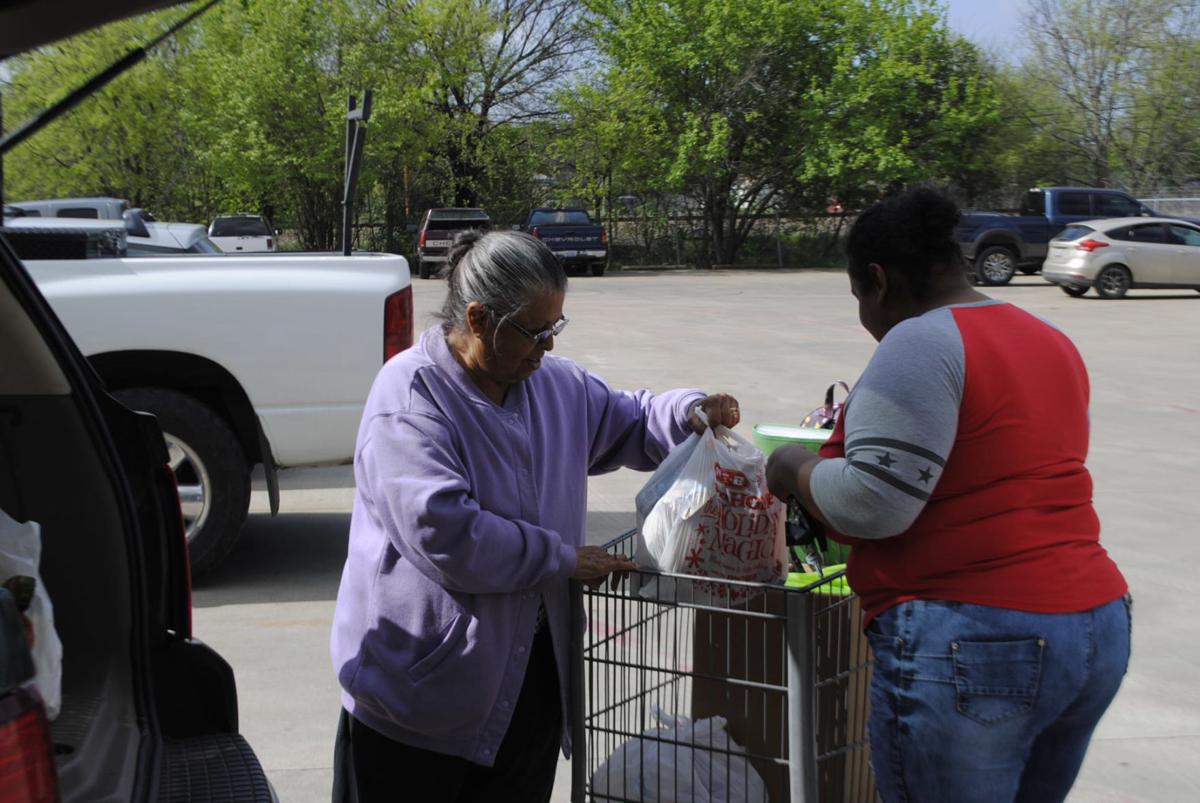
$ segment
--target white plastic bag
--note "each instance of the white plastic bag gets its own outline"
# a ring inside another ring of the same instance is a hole
[[[671,451],[636,498],[640,538],[636,558],[663,571],[733,580],[780,584],[787,580],[787,556],[784,505],[771,494],[766,484],[766,458],[762,451],[722,426],[691,437]],[[720,583],[694,583],[692,592],[737,602],[749,595],[745,589]]]
[[[40,528],[36,522],[19,523],[0,510],[0,584],[16,575],[35,578],[36,586],[30,606],[24,613],[33,625],[34,641],[31,652],[35,671],[34,683],[44,701],[49,719],[53,719],[58,715],[61,703],[62,645],[54,627],[52,605],[39,573],[41,547]]]
[[[658,706],[651,706],[652,715],[661,725],[627,741],[617,748],[593,774],[591,781],[593,799],[635,800],[646,803],[766,803],[767,798],[764,781],[744,756],[745,750],[730,739],[726,731],[726,719],[713,717],[694,723],[686,717],[666,715]]]

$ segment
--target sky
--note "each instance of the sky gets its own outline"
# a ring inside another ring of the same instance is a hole
[[[1017,55],[1022,48],[1020,22],[1026,3],[1022,0],[942,0],[949,10],[949,20],[951,28],[992,52],[1002,56]]]

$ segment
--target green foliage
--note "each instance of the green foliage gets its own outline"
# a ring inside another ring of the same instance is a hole
[[[1200,21],[1200,5],[1173,0],[1030,0],[1026,21],[1032,36],[1031,55],[1004,79],[1015,87],[1013,113],[1027,130],[1020,148],[1027,166],[1039,165],[1045,178],[1060,183],[1136,188],[1185,183],[1200,174]]]
[[[110,194],[150,208],[163,219],[203,220],[231,211],[263,212],[296,234],[302,248],[339,246],[346,98],[372,87],[374,103],[357,203],[357,245],[403,251],[411,247],[410,229],[431,206],[480,205],[500,224],[522,221],[529,207],[550,203],[583,204],[607,222],[615,241],[708,264],[769,257],[777,239],[755,228],[759,220],[819,216],[835,198],[849,211],[910,182],[933,180],[954,186],[968,203],[1008,205],[1021,188],[1042,183],[1172,183],[1200,176],[1200,11],[1178,0],[1030,0],[1034,53],[1020,68],[999,65],[948,29],[942,5],[932,0],[231,0],[216,7],[141,64],[11,154],[4,165],[7,198]],[[9,128],[56,100],[184,12],[175,8],[108,26],[10,61],[0,78]],[[812,238],[815,254],[834,241],[821,232]]]
[[[999,112],[988,66],[975,48],[948,32],[942,15],[930,3],[895,0],[742,2],[738,0],[591,0],[597,38],[610,66],[603,80],[589,89],[602,111],[573,110],[577,133],[572,142],[587,149],[608,148],[605,170],[623,184],[690,197],[705,218],[710,262],[731,263],[758,219],[770,209],[821,210],[835,197],[855,204],[873,198],[890,187],[921,178],[970,184],[986,169],[988,133]]]

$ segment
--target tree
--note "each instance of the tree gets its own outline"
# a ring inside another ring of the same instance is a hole
[[[172,113],[177,106],[177,93],[166,78],[179,56],[177,48],[166,48],[154,59],[131,70],[62,119],[32,137],[6,157],[5,197],[14,199],[80,195],[115,195],[129,199],[136,206],[150,205],[167,196],[173,204],[187,205],[188,191],[176,185],[165,165],[178,165],[186,147],[186,133]],[[43,110],[161,28],[176,15],[165,12],[134,20],[122,21],[17,58],[8,63],[9,77],[4,91],[6,124],[10,128]]]
[[[413,32],[427,71],[423,82],[428,91],[427,103],[439,122],[438,157],[443,161],[449,184],[446,201],[458,206],[476,206],[509,157],[523,155],[511,148],[522,136],[503,129],[520,130],[524,124],[553,117],[556,113],[550,97],[577,68],[591,45],[579,22],[579,3],[575,0],[427,0],[418,3],[383,0],[379,3],[392,29],[403,27]]]
[[[1028,84],[1046,86],[1053,91],[1018,109],[1030,125],[1052,141],[1068,163],[1080,166],[1072,182],[1104,187],[1116,182],[1135,184],[1177,177],[1180,165],[1196,166],[1197,142],[1193,132],[1200,121],[1200,84],[1197,80],[1197,28],[1200,12],[1194,2],[1175,0],[1031,0],[1025,23],[1033,48],[1023,68]]]
[[[916,181],[938,181],[956,185],[969,199],[985,193],[993,181],[1000,107],[993,70],[976,46],[950,32],[940,11],[930,3],[870,2],[845,7],[845,25],[829,80],[811,93],[808,103],[817,111],[798,175],[797,199],[809,206],[823,206],[824,198],[837,197],[847,208],[858,208],[889,190]]]
[[[860,0],[838,4],[806,0],[749,3],[736,0],[592,0],[590,4],[600,46],[608,61],[604,103],[619,115],[606,125],[624,129],[628,147],[613,146],[621,169],[646,177],[652,190],[668,190],[691,198],[704,216],[709,262],[731,263],[764,212],[779,207],[823,209],[832,195],[852,200],[873,197],[895,182],[934,177],[956,179],[979,166],[984,132],[997,113],[988,70],[977,50],[950,34],[933,4],[900,0]]]

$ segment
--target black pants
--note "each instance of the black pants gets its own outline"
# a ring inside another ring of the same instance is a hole
[[[557,675],[548,627],[543,626],[535,637],[527,671],[508,731],[502,741],[494,767],[484,767],[468,760],[398,743],[363,724],[343,709],[335,745],[333,803],[540,803],[548,803],[551,796],[561,740],[562,718]]]

